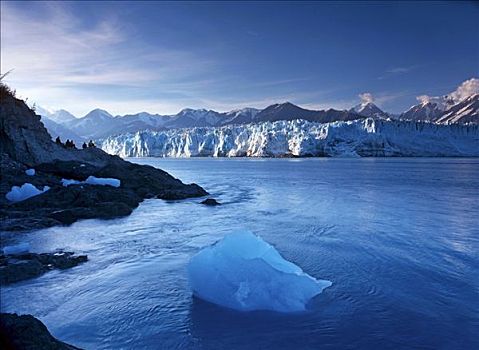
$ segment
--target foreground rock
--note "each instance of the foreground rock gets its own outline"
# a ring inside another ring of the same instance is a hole
[[[75,256],[73,252],[57,252],[53,253],[43,253],[39,254],[33,253],[26,253],[18,255],[0,255],[0,284],[5,285],[40,276],[41,275],[53,269],[67,269],[87,261],[88,259],[86,255]]]
[[[196,184],[185,184],[163,171],[150,166],[130,163],[116,156],[112,156],[94,147],[85,149],[67,148],[52,141],[50,136],[37,115],[22,101],[1,90],[0,113],[0,230],[8,231],[37,229],[62,224],[70,224],[80,219],[96,218],[107,219],[129,215],[144,198],[177,199],[205,196],[207,192]],[[39,188],[49,186],[50,190],[20,202],[10,202],[4,196],[15,186],[21,186],[26,183],[30,183]],[[103,186],[82,184],[65,187],[61,184],[62,179],[84,181],[90,176],[119,179],[121,183],[120,187]],[[35,176],[28,175],[24,172],[30,168],[35,169]]]
[[[43,323],[31,315],[21,315],[6,313],[0,313],[0,348],[3,349],[28,350],[70,350],[79,349],[79,348],[62,342],[54,338]]]
[[[211,206],[217,206],[222,204],[218,202],[217,203],[216,199],[212,198],[206,198],[208,199],[204,200],[201,202],[200,203],[204,205]]]

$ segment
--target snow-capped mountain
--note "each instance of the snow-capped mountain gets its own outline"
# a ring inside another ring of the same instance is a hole
[[[231,124],[246,124],[254,122],[257,114],[261,111],[255,108],[241,108],[243,109],[234,110],[229,112],[223,113],[223,119],[221,123],[222,125]]]
[[[113,127],[115,123],[114,118],[111,114],[104,110],[100,109],[95,109],[90,112],[82,118],[78,118],[69,122],[64,123],[68,128],[74,131],[82,137],[87,138],[98,138]]]
[[[355,120],[367,118],[386,119],[390,118],[403,120],[426,121],[437,123],[474,123],[479,124],[479,79],[473,78],[464,82],[454,91],[445,96],[433,97],[425,95],[416,98],[421,102],[403,113],[396,115],[385,112],[373,103],[375,97],[370,93],[363,93],[359,95],[362,102],[349,110],[311,110],[300,107],[289,102],[271,105],[261,110],[253,108],[246,108],[225,112],[219,112],[212,110],[187,108],[174,115],[165,115],[151,114],[144,112],[140,113],[114,117],[105,110],[95,109],[82,118],[78,119],[66,111],[62,110],[54,112],[37,107],[37,113],[43,115],[84,138],[101,140],[110,136],[146,130],[159,131],[169,129],[204,127],[219,127],[227,125],[243,125],[251,123],[259,123],[281,121],[304,120],[312,122],[326,123]],[[51,133],[58,133],[54,129]]]
[[[470,96],[464,100],[448,108],[437,120],[438,123],[479,123],[479,94],[475,94]]]
[[[87,141],[86,139],[80,136],[70,129],[65,126],[54,121],[44,116],[41,116],[41,121],[47,129],[49,134],[51,135],[52,139],[56,139],[58,136],[63,142],[68,139],[73,140],[78,147],[82,145],[83,142]]]
[[[195,109],[187,108],[182,110],[177,114],[171,118],[171,120],[164,125],[168,128],[179,128],[200,126],[215,126],[219,124],[222,118],[220,113],[215,111],[203,109]]]
[[[357,105],[351,109],[350,108],[350,112],[354,112],[364,117],[379,118],[387,118],[390,116],[385,112],[383,111],[372,102],[364,102],[362,103]]]
[[[51,110],[44,108],[40,106],[35,106],[35,113],[42,116],[46,117],[50,120],[58,124],[63,124],[71,121],[77,119],[74,115],[67,111],[63,109],[57,110]]]
[[[430,121],[434,122],[438,120],[443,115],[446,110],[455,104],[453,100],[446,95],[446,96],[437,97],[419,96],[420,103],[411,107],[410,109],[400,115],[400,119],[412,120],[421,121]]]
[[[247,156],[254,157],[316,156],[479,156],[479,125],[462,125],[458,124],[448,125],[419,122],[367,118],[353,121],[325,123],[310,122],[303,120],[279,121],[227,126],[164,130],[156,132],[146,131],[109,137],[100,146],[109,153],[123,156],[188,157],[202,156],[229,157]]]
[[[479,123],[479,79],[473,78],[463,82],[456,90],[444,96],[434,97],[424,95],[416,97],[421,103],[411,107],[408,111],[401,114],[398,118],[409,120],[425,120],[440,123]]]

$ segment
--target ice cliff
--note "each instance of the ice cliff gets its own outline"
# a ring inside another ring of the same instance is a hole
[[[444,125],[426,122],[404,121],[366,118],[358,120],[321,123],[297,120],[269,122],[241,125],[231,125],[220,127],[204,127],[166,130],[162,131],[145,131],[109,137],[102,142],[101,146],[106,152],[124,157],[196,157],[200,156],[229,157],[250,156],[248,157],[327,156],[337,157],[345,156],[479,156],[479,125]]]

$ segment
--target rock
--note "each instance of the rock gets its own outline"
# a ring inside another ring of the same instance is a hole
[[[214,206],[221,205],[221,203],[217,202],[216,199],[212,198],[208,198],[199,203],[210,206]]]
[[[50,253],[43,253],[39,254],[33,253],[29,253],[18,255],[0,255],[0,283],[4,285],[21,281],[27,279],[37,277],[54,268],[65,269],[73,267],[87,261],[88,259],[86,255],[75,256],[73,252],[63,252]]]
[[[74,350],[79,348],[65,343],[58,340],[51,335],[45,325],[40,321],[31,315],[21,315],[6,313],[0,313],[0,348],[5,349],[30,350],[35,350],[39,349],[46,350]]]
[[[109,155],[97,148],[77,149],[66,148],[53,142],[37,116],[23,101],[7,96],[0,101],[0,165],[1,169],[0,194],[0,230],[12,231],[37,229],[57,225],[69,225],[80,219],[98,218],[108,219],[129,215],[144,198],[177,199],[205,196],[207,192],[197,184],[185,184],[162,170],[149,166],[130,163],[116,156]],[[39,188],[49,185],[50,191],[14,204],[5,199],[5,194],[14,186],[20,186],[27,182]],[[62,187],[61,179],[85,180],[90,176],[119,179],[122,185],[118,188],[82,184]],[[24,172],[30,168],[35,168],[36,176],[29,176]]]

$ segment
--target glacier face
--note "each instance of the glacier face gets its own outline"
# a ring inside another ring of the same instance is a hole
[[[192,257],[188,265],[188,279],[195,295],[207,301],[226,307],[242,311],[267,310],[282,312],[293,312],[304,311],[308,302],[315,296],[321,293],[323,289],[333,285],[330,281],[316,279],[308,275],[298,266],[284,259],[274,247],[249,231],[238,231],[228,235],[213,245],[205,248]]]
[[[157,131],[145,131],[109,137],[101,143],[102,149],[109,153],[125,157],[197,157],[201,156],[224,157],[282,157],[295,156],[299,157],[314,156],[469,156],[479,156],[479,125],[444,125],[425,122],[404,121],[368,118],[358,120],[321,123],[298,120],[281,121],[239,125],[230,125],[219,127],[203,127]]]

